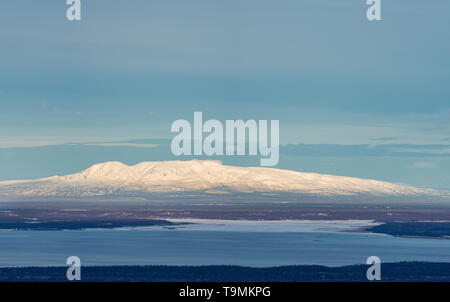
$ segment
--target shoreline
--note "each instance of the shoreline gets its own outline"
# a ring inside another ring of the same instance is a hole
[[[325,217],[321,219],[235,219],[195,218],[187,217],[179,218],[154,216],[143,218],[136,218],[132,217],[127,219],[120,218],[102,217],[87,218],[83,220],[40,220],[35,218],[6,221],[0,221],[0,231],[69,231],[76,230],[80,231],[95,230],[114,230],[156,228],[175,230],[197,230],[224,231],[275,232],[336,232],[382,234],[398,237],[409,238],[441,239],[446,240],[450,239],[450,222],[446,221],[398,221],[384,222],[373,219],[329,219]]]
[[[42,222],[38,221],[18,222],[0,222],[0,231],[81,231],[104,230],[125,230],[129,229],[150,230],[157,228],[163,230],[210,231],[279,232],[335,232],[381,234],[404,238],[441,239],[446,240],[450,239],[450,222],[380,222],[373,220],[354,219],[338,220],[325,219],[321,220],[299,219],[261,220],[216,219],[182,218],[172,218],[166,219],[153,218],[138,220],[72,221],[56,221]]]

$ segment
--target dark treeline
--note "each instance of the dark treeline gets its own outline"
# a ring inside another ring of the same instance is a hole
[[[0,222],[0,229],[25,230],[44,230],[48,231],[65,230],[76,230],[96,228],[105,229],[125,227],[161,226],[173,226],[181,224],[163,220],[114,220],[110,221],[60,221],[38,222]]]
[[[430,237],[450,237],[450,222],[389,222],[384,224],[372,227],[365,230],[376,233],[382,233],[391,235],[396,236],[407,236]]]
[[[288,266],[268,268],[254,268],[234,266],[200,266],[196,267],[182,266],[126,266],[82,267],[81,272],[82,282],[96,281],[114,282],[112,281],[173,282],[268,282],[333,281],[341,282],[348,281],[367,281],[366,276],[368,265],[357,265],[338,267],[330,267],[311,265],[303,265],[299,266]],[[398,263],[386,263],[381,265],[381,281],[450,281],[450,263],[404,262]],[[66,267],[30,267],[26,268],[0,268],[0,281],[58,281],[66,281]]]

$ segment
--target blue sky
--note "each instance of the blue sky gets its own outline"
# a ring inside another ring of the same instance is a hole
[[[363,177],[371,177],[426,186],[449,187],[447,153],[450,148],[450,18],[450,2],[446,0],[410,0],[382,1],[382,21],[374,23],[365,19],[365,0],[286,0],[146,1],[82,0],[82,21],[73,23],[65,19],[65,1],[44,1],[18,0],[1,2],[0,7],[0,151],[1,179],[36,177],[79,170],[98,160],[119,158],[131,162],[148,159],[130,150],[117,153],[116,146],[104,146],[101,156],[91,149],[49,147],[61,161],[43,167],[37,146],[58,146],[70,143],[123,141],[142,138],[171,138],[170,123],[177,119],[192,119],[193,111],[202,111],[207,119],[279,119],[281,144],[315,144],[328,151],[328,145],[353,145],[408,144],[408,149],[418,149],[414,145],[432,145],[432,155],[421,153],[419,157],[389,155],[381,164],[379,155],[370,154],[355,167],[350,167],[347,160],[354,157],[353,153],[327,160],[331,165],[323,165],[325,155],[304,161],[309,155],[286,155],[279,158],[281,167]],[[63,162],[66,157],[77,159],[76,166]],[[162,157],[149,154],[148,160]],[[371,173],[381,167],[387,170]],[[23,168],[14,168],[26,162]]]

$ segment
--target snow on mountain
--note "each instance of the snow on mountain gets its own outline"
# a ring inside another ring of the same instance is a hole
[[[440,192],[374,180],[309,173],[305,173],[272,168],[227,166],[218,161],[202,160],[184,161],[143,162],[132,167],[119,162],[108,162],[94,165],[80,173],[64,176],[55,176],[36,180],[22,181],[6,181],[0,182],[0,196],[9,197],[66,197],[70,198],[85,197],[115,197],[138,196],[144,197],[154,193],[181,194],[196,192],[210,194],[245,193],[298,194],[302,195],[330,197],[337,196],[343,197],[368,195],[373,196],[440,196]]]

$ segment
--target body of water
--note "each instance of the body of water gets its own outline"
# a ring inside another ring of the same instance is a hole
[[[0,231],[0,267],[13,266],[65,266],[67,256],[79,256],[83,265],[235,265],[262,267],[303,264],[313,264],[336,266],[365,263],[368,256],[379,256],[382,262],[415,261],[450,262],[450,239],[399,238],[387,235],[356,232],[348,232],[373,223],[362,221],[329,222],[305,221],[253,222],[207,221],[190,221],[197,223],[173,228],[156,227],[69,231],[22,231],[4,230]]]

